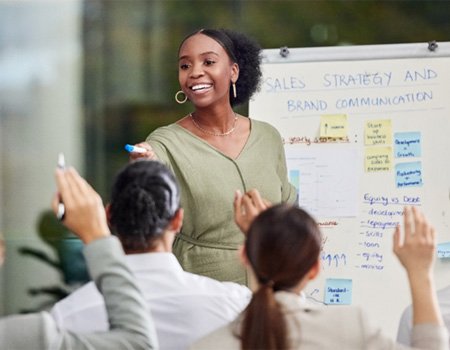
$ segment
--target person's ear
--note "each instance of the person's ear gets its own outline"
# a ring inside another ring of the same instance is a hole
[[[238,249],[239,258],[243,266],[248,267],[250,266],[248,258],[246,252],[245,245],[240,245]]]
[[[258,283],[253,270],[250,263],[246,252],[245,245],[241,245],[238,249],[239,258],[242,265],[246,268],[248,279],[248,286],[252,292],[256,292],[257,291],[259,287],[259,283]]]
[[[237,63],[233,63],[231,67],[231,81],[234,83],[236,83],[239,77],[239,65]]]
[[[179,208],[172,219],[169,226],[170,230],[174,231],[175,232],[179,232],[181,229],[183,222],[184,215],[184,211],[183,208]]]
[[[108,226],[111,226],[111,210],[110,205],[111,207],[110,203],[108,203],[105,208],[105,210]]]
[[[316,263],[312,266],[308,273],[308,280],[312,280],[315,279],[318,275],[320,271],[321,266],[320,261],[320,259],[317,259]]]

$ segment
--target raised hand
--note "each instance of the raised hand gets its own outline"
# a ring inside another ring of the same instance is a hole
[[[431,226],[423,214],[415,207],[404,207],[404,232],[402,236],[399,226],[396,229],[394,235],[394,242],[393,246],[394,252],[408,273],[415,273],[420,272],[431,273],[432,268],[434,261],[434,256],[436,248],[436,236],[434,228]]]
[[[411,291],[413,311],[413,325],[429,323],[430,324],[444,325],[438,305],[433,276],[433,266],[436,248],[436,236],[434,228],[430,225],[422,213],[415,207],[405,207],[404,212],[404,229],[403,238],[399,227],[396,228],[393,238],[393,249],[395,254],[407,272]]]
[[[55,175],[58,192],[53,199],[52,206],[56,215],[59,201],[61,199],[65,206],[65,214],[62,223],[70,230],[79,236],[82,241],[87,244],[94,240],[111,235],[107,223],[106,214],[101,198],[98,194],[78,173],[73,167],[66,170],[56,169]]]
[[[248,230],[255,217],[270,206],[271,206],[271,203],[261,197],[260,193],[255,188],[243,194],[239,190],[235,192],[234,206],[234,218],[237,225],[244,234],[247,233]]]

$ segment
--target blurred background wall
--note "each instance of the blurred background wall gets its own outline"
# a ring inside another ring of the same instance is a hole
[[[246,32],[258,40],[264,48],[406,43],[450,40],[450,1],[358,1],[336,0],[331,1],[167,0],[0,0],[0,230],[7,241],[7,262],[1,271],[0,314],[48,308],[56,300],[83,282],[83,277],[76,270],[80,245],[49,216],[43,214],[47,210],[54,190],[53,173],[58,152],[63,151],[69,164],[75,165],[107,201],[112,177],[128,160],[123,144],[141,142],[156,127],[173,122],[191,110],[189,105],[180,106],[174,102],[174,95],[178,89],[177,72],[177,52],[180,41],[191,31],[206,27],[225,27]],[[240,106],[239,112],[247,115],[247,106]],[[59,244],[61,239],[71,244]]]
[[[2,275],[2,312],[7,313],[38,309],[54,299],[52,293],[29,294],[35,289],[52,287],[61,284],[60,272],[51,265],[30,255],[20,254],[21,249],[30,248],[54,261],[56,256],[52,245],[44,241],[39,232],[42,216],[49,206],[55,188],[53,175],[59,151],[65,152],[67,161],[83,170],[85,149],[83,115],[81,106],[82,70],[81,16],[82,2],[77,0],[64,1],[0,1],[0,140],[1,154],[0,173],[1,205],[0,228],[6,240],[7,256]]]

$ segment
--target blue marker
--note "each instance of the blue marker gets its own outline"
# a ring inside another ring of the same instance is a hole
[[[128,144],[127,143],[124,147],[126,151],[131,152],[141,153],[145,153],[147,150],[144,148],[135,146]]]

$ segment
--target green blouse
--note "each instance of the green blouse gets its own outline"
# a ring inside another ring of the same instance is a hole
[[[295,187],[288,182],[285,155],[280,135],[277,130],[268,123],[251,120],[251,129],[249,137],[239,156],[235,159],[228,157],[199,137],[177,124],[173,124],[159,128],[149,135],[146,141],[151,145],[160,160],[168,166],[176,176],[181,188],[181,205],[184,210],[184,219],[183,226],[174,243],[173,250],[181,264],[186,271],[211,277],[223,281],[232,281],[248,285],[246,273],[239,261],[237,250],[245,238],[234,222],[233,205],[235,191],[238,189],[242,192],[252,189],[258,189],[263,197],[274,203],[285,201],[294,202],[297,194]]]

